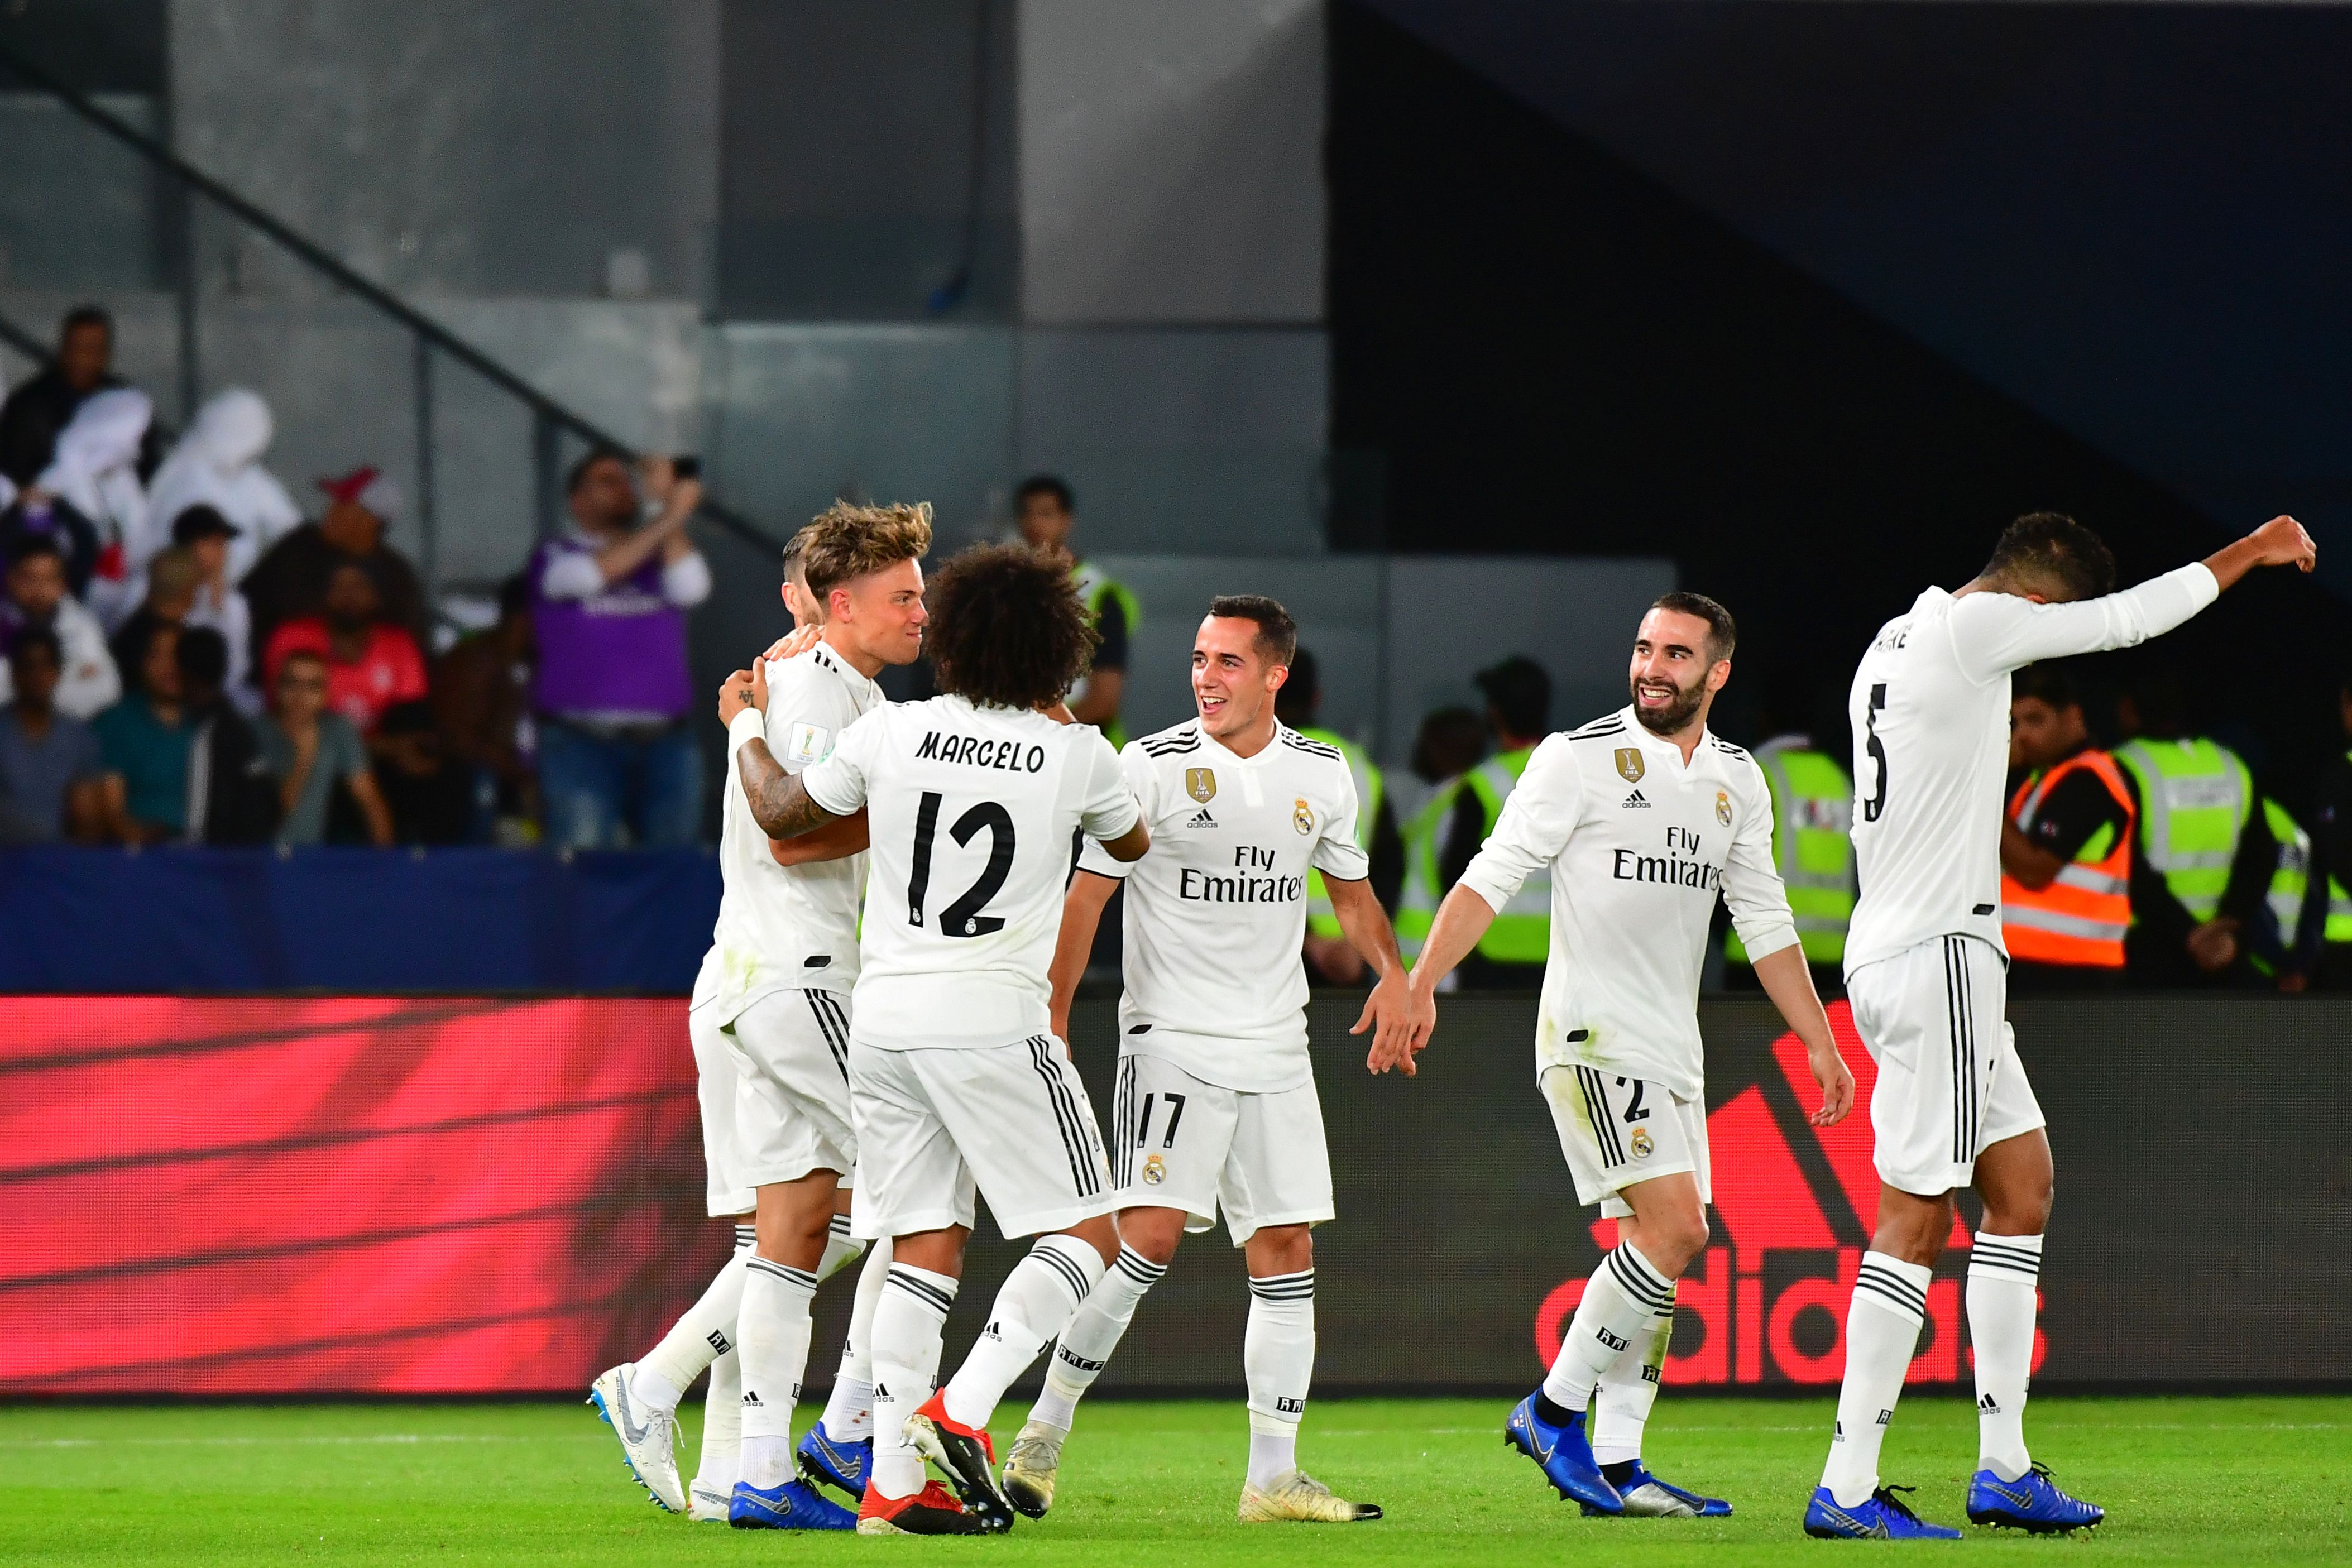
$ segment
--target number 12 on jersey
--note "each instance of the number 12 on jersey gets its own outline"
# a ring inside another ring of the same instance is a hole
[[[971,938],[995,932],[1004,925],[1003,918],[980,913],[1004,884],[1010,873],[1015,851],[1014,825],[1007,808],[994,800],[982,800],[970,807],[952,825],[949,833],[959,846],[968,845],[984,829],[991,834],[990,859],[972,885],[939,914],[940,933],[950,937]],[[920,797],[914,835],[908,893],[908,925],[919,927],[925,924],[925,904],[929,889],[933,845],[945,798],[937,791],[924,791]]]

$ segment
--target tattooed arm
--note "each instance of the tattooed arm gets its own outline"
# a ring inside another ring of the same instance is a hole
[[[745,740],[739,749],[738,772],[754,819],[772,841],[794,838],[840,820],[810,799],[797,776],[789,773],[775,760],[763,737]],[[768,704],[764,658],[754,661],[751,668],[733,673],[721,686],[719,711],[721,723],[730,726],[746,711],[764,713]]]

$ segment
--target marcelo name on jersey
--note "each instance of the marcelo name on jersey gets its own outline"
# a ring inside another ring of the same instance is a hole
[[[1177,894],[1183,900],[1216,904],[1293,904],[1304,899],[1304,876],[1279,874],[1275,851],[1244,844],[1233,850],[1234,874],[1223,874],[1185,866],[1180,872]]]
[[[1699,860],[1702,836],[1671,824],[1664,830],[1664,853],[1651,856],[1633,848],[1617,847],[1612,850],[1612,879],[1616,881],[1666,883],[1702,892],[1712,900],[1721,884],[1721,864]]]
[[[928,730],[915,753],[917,758],[1003,771],[1022,771],[1033,774],[1042,771],[1046,758],[1043,746],[968,735],[960,736]]]

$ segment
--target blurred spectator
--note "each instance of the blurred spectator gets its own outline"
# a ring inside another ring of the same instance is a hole
[[[176,660],[185,720],[191,731],[184,836],[189,842],[216,845],[252,845],[270,841],[279,812],[273,776],[259,749],[256,733],[224,692],[229,653],[225,640],[213,628],[184,627],[177,638]]]
[[[278,669],[272,686],[275,711],[257,726],[260,749],[276,785],[280,813],[275,841],[290,847],[324,843],[339,790],[358,809],[369,841],[383,847],[394,842],[391,815],[368,768],[365,748],[355,727],[328,706],[330,679],[327,663],[317,652],[299,650],[289,653]]]
[[[240,531],[215,507],[200,502],[182,509],[171,523],[173,548],[188,551],[197,574],[190,606],[184,618],[186,625],[211,629],[222,636],[227,658],[226,686],[231,700],[248,716],[259,710],[259,696],[252,679],[250,613],[243,594],[233,585],[230,564]]]
[[[1485,758],[1488,726],[1468,708],[1448,707],[1425,715],[1417,735],[1410,763],[1412,773],[1431,790],[1401,828],[1404,866],[1395,925],[1400,946],[1409,960],[1418,956],[1444,893],[1437,886],[1439,849],[1454,809],[1460,780]]]
[[[2338,753],[2322,771],[2314,810],[2314,875],[2326,886],[2328,904],[2324,925],[2319,984],[2331,990],[2352,989],[2352,667],[2348,665],[2337,689]]]
[[[539,815],[536,784],[529,756],[533,748],[530,704],[533,646],[530,594],[526,580],[520,573],[501,584],[497,624],[463,639],[437,661],[431,678],[432,701],[446,752],[471,771],[472,811],[468,837],[478,843],[501,837],[500,822],[534,822]]]
[[[646,492],[661,511],[642,527],[637,482],[619,453],[599,450],[573,465],[567,486],[574,527],[569,536],[542,542],[527,569],[539,660],[534,696],[540,727],[540,772],[549,843],[559,848],[614,847],[624,826],[638,848],[693,843],[701,819],[701,748],[685,716],[695,705],[687,670],[685,611],[709,596],[711,574],[686,531],[702,494],[698,480],[677,479],[667,459],[647,459],[643,465]]]
[[[288,621],[321,614],[331,572],[339,566],[357,562],[370,570],[380,596],[383,619],[404,629],[420,643],[426,633],[425,597],[415,570],[405,559],[383,543],[384,530],[399,516],[403,500],[399,487],[372,466],[362,466],[342,476],[318,482],[330,502],[320,520],[301,525],[271,546],[239,585],[247,599],[255,644],[266,650],[277,628]]]
[[[1303,646],[1296,649],[1286,681],[1276,695],[1276,718],[1300,734],[1338,749],[1349,766],[1357,791],[1357,838],[1370,858],[1369,880],[1382,906],[1393,913],[1403,872],[1403,848],[1383,773],[1358,745],[1332,731],[1315,727],[1321,698],[1318,664],[1311,652]],[[1304,955],[1313,973],[1334,984],[1353,985],[1362,978],[1363,963],[1343,935],[1319,873],[1310,870],[1307,881],[1308,916]]]
[[[2011,957],[2009,986],[2015,992],[2100,989],[2119,987],[2125,974],[2126,936],[2131,922],[2130,878],[2138,831],[2137,799],[2112,756],[2093,747],[2079,696],[2063,669],[2035,664],[2012,676],[2011,759],[2013,785],[2000,839],[2003,939]]]
[[[109,644],[118,669],[125,673],[131,689],[136,690],[138,673],[143,669],[146,644],[158,628],[184,626],[194,603],[200,569],[193,552],[180,548],[163,551],[151,561],[144,601],[121,623]]]
[[[1036,551],[1069,564],[1080,597],[1094,618],[1099,641],[1087,681],[1069,699],[1071,713],[1080,722],[1098,726],[1114,746],[1123,745],[1127,737],[1119,717],[1130,639],[1141,619],[1141,607],[1134,593],[1095,566],[1077,558],[1069,542],[1075,522],[1074,496],[1069,485],[1055,476],[1040,474],[1024,480],[1015,491],[1016,523],[1021,538]]]
[[[2252,919],[2239,935],[2252,970],[2284,994],[2299,994],[2309,989],[2323,967],[2323,946],[2330,904],[2327,879],[2315,874],[2315,843],[2293,815],[2267,795],[2260,802],[2262,819],[2276,848],[2274,866],[2265,897]]]
[[[185,831],[191,731],[183,706],[177,663],[178,627],[163,624],[149,637],[135,691],[93,720],[108,777],[106,813],[108,836],[125,843],[150,843],[180,838]]]
[[[1843,994],[1843,955],[1859,888],[1851,838],[1853,783],[1838,756],[1803,726],[1808,711],[1828,706],[1805,690],[1776,690],[1761,713],[1768,738],[1752,753],[1767,781],[1774,813],[1773,840],[1775,864],[1786,888],[1803,951],[1818,992],[1826,998]],[[1726,980],[1734,988],[1757,988],[1755,975],[1736,929],[1725,935]]]
[[[2236,983],[2244,978],[2245,928],[2263,904],[2276,863],[2277,845],[2261,813],[2248,766],[2229,748],[2195,732],[2186,693],[2176,677],[2160,675],[2139,683],[2116,705],[2119,728],[2129,738],[2113,752],[2134,792],[2139,827],[2131,890],[2133,925],[2126,946],[2128,968],[2136,983],[2158,988]]]
[[[0,711],[0,843],[45,842],[91,832],[102,814],[99,788],[102,768],[100,743],[89,726],[57,710],[54,700],[59,683],[62,648],[55,632],[47,627],[26,627],[16,635],[7,654],[16,698]]]
[[[1515,654],[1473,677],[1487,699],[1486,719],[1496,741],[1496,752],[1462,777],[1454,787],[1442,841],[1434,858],[1434,898],[1430,904],[1431,917],[1493,830],[1534,748],[1549,730],[1551,687],[1548,674],[1531,659]],[[1537,985],[1549,950],[1550,894],[1549,873],[1538,873],[1497,915],[1459,972],[1465,988],[1520,988]],[[1431,886],[1425,874],[1420,885],[1425,894]],[[1408,873],[1408,897],[1415,883]]]
[[[334,566],[327,580],[320,613],[281,623],[270,636],[263,657],[265,675],[275,691],[278,674],[286,659],[297,652],[315,653],[324,660],[328,675],[328,706],[347,719],[364,739],[374,735],[386,711],[394,706],[424,698],[427,692],[424,662],[416,642],[405,627],[385,622],[376,579],[366,566],[348,560]]]
[[[149,488],[150,512],[158,524],[172,524],[191,507],[208,507],[229,524],[226,572],[232,583],[247,576],[268,549],[303,522],[299,511],[283,486],[260,462],[274,434],[274,423],[268,405],[256,392],[229,388],[204,403],[193,424],[155,475]],[[232,686],[240,679],[233,662]]]
[[[131,606],[126,549],[145,539],[149,515],[135,467],[141,436],[146,430],[152,412],[145,394],[127,388],[101,392],[84,402],[55,442],[55,454],[32,485],[15,497],[0,517],[0,547],[36,533],[54,538],[61,548],[70,589],[110,627]]]
[[[0,472],[17,490],[31,486],[53,460],[58,438],[91,394],[125,384],[110,372],[114,327],[106,310],[95,305],[84,305],[68,311],[61,321],[57,356],[47,366],[13,391],[0,406]],[[152,468],[152,449],[143,456],[142,466]]]
[[[4,601],[0,601],[0,644],[9,644],[26,631],[36,629],[54,633],[61,649],[64,668],[53,700],[58,712],[75,719],[88,720],[114,704],[122,694],[119,672],[108,648],[104,632],[94,614],[68,594],[65,562],[55,539],[42,534],[19,538],[10,556]],[[0,699],[9,695],[7,667],[0,665]]]

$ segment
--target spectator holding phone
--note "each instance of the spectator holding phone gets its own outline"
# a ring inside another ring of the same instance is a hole
[[[617,846],[623,829],[637,847],[667,847],[695,842],[701,818],[701,752],[686,717],[694,704],[688,671],[685,611],[709,596],[712,576],[687,532],[702,488],[688,460],[646,459],[635,475],[619,452],[600,448],[572,466],[567,486],[573,528],[535,550],[526,572],[539,658],[533,696],[540,717],[540,775],[549,844],[559,849]],[[656,515],[641,522],[648,500]]]

